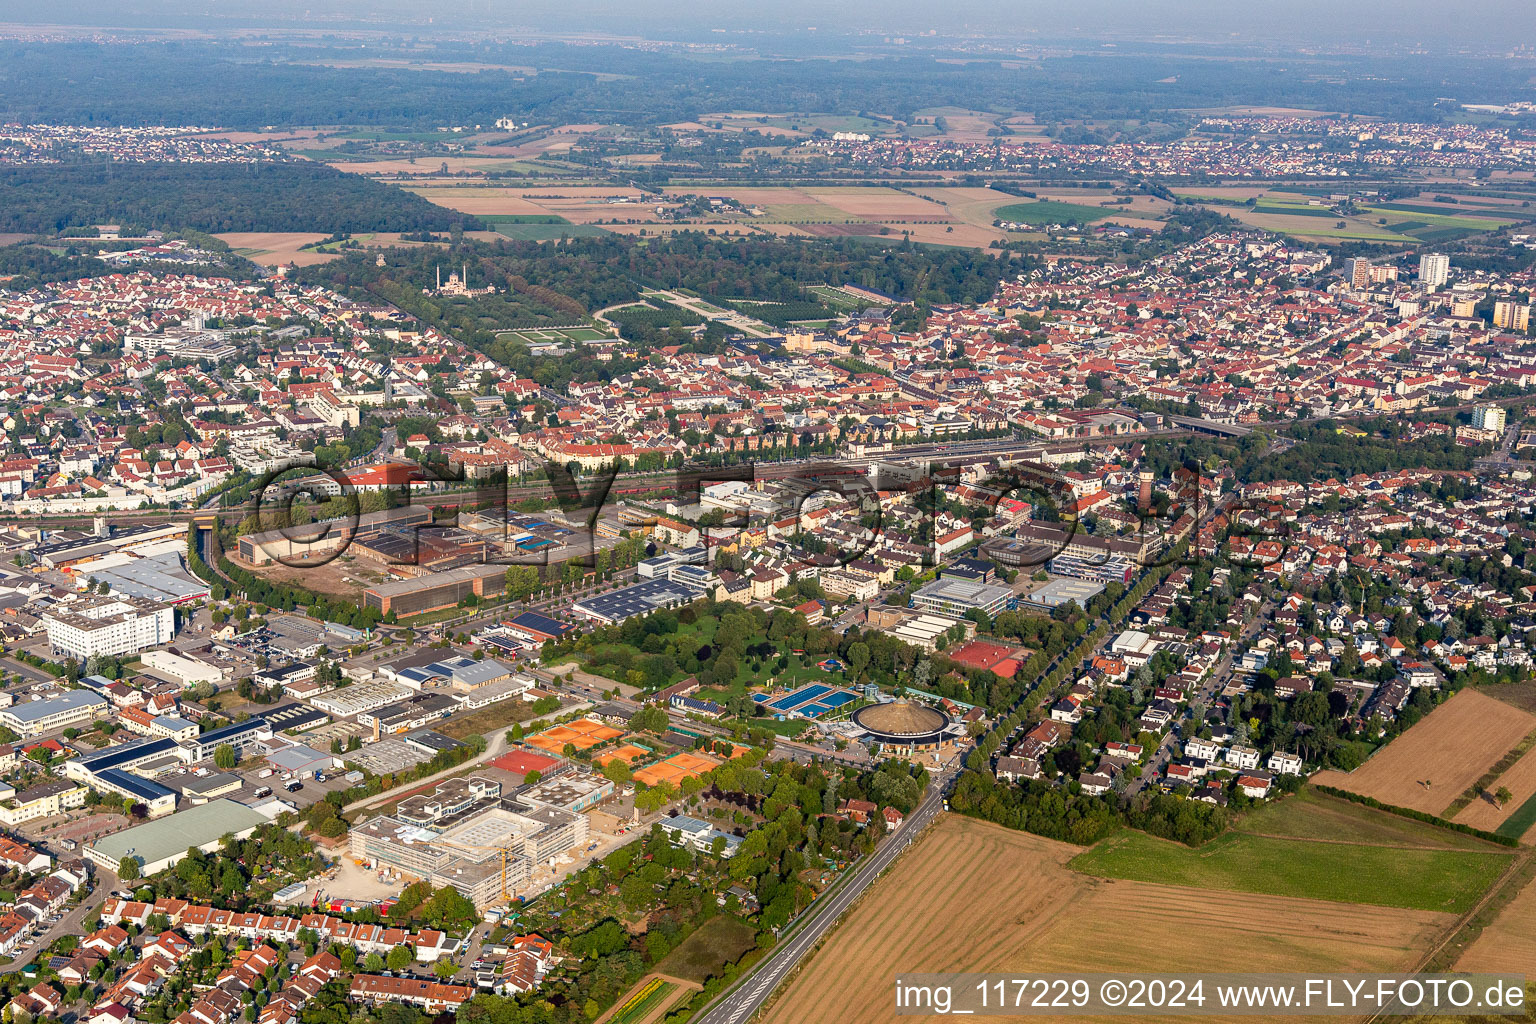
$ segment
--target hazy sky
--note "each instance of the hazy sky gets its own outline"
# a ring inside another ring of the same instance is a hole
[[[556,31],[605,31],[658,38],[697,38],[714,30],[769,32],[869,32],[915,37],[930,30],[943,35],[977,34],[1042,39],[1183,40],[1281,46],[1302,43],[1353,49],[1376,42],[1397,44],[1419,42],[1436,49],[1501,50],[1522,43],[1536,48],[1536,0],[943,0],[576,0],[84,0],[58,0],[48,4],[0,0],[0,20],[30,23],[208,25],[233,22],[280,25],[350,22],[405,29],[472,27]]]

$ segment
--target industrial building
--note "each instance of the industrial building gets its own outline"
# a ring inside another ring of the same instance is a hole
[[[347,547],[355,540],[369,540],[388,528],[430,525],[433,516],[429,506],[417,505],[358,515],[355,519],[343,518],[249,534],[239,539],[238,555],[242,561],[259,566],[270,564],[275,561],[292,562],[328,555]]]
[[[686,604],[698,599],[703,593],[684,584],[668,579],[657,578],[614,591],[587,598],[572,605],[571,613],[586,619],[608,625],[620,622],[631,617]]]
[[[204,804],[191,807],[177,814],[118,832],[98,840],[85,848],[85,855],[99,866],[115,873],[125,858],[132,857],[140,862],[142,876],[149,876],[174,866],[194,847],[205,852],[219,850],[223,836],[232,835],[237,839],[247,838],[268,819],[264,814],[245,805],[226,799],[217,799]]]
[[[399,684],[378,681],[337,689],[311,698],[307,703],[336,718],[349,718],[370,712],[402,700],[412,695],[412,690]]]
[[[111,594],[152,600],[174,605],[205,598],[209,595],[209,584],[192,575],[186,568],[179,551],[168,551],[140,558],[118,557],[128,559],[115,564],[82,566],[82,574],[93,580],[106,583]]]
[[[489,564],[469,566],[376,585],[364,591],[364,605],[386,615],[393,611],[399,618],[454,607],[471,594],[481,598],[504,591],[506,583],[506,565]]]

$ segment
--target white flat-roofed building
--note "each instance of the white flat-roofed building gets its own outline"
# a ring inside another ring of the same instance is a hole
[[[37,736],[75,724],[106,716],[110,710],[110,704],[106,699],[88,689],[68,691],[57,696],[15,705],[0,709],[0,722],[22,737]]]
[[[916,590],[911,596],[911,607],[925,612],[962,617],[971,610],[981,610],[991,617],[1010,607],[1014,596],[1010,587],[983,583],[956,577],[941,577]]]
[[[42,617],[52,652],[57,655],[72,656],[82,662],[96,656],[118,656],[136,654],[146,649],[171,642],[174,635],[175,615],[171,605],[143,598],[127,597],[101,597],[49,610]]]
[[[226,673],[216,666],[204,661],[177,655],[167,651],[145,651],[141,657],[142,664],[155,675],[180,684],[184,687],[191,687],[204,683],[219,684],[225,677]]]
[[[393,683],[379,681],[337,689],[308,699],[311,705],[337,718],[348,718],[374,711],[412,696],[413,692],[410,688]]]

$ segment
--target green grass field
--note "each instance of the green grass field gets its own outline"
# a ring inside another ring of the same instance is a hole
[[[1112,215],[1114,210],[1072,203],[1044,200],[1040,201],[1006,205],[993,210],[994,216],[1001,220],[1038,225],[1057,223],[1085,225]]]
[[[528,328],[519,330],[499,332],[497,336],[530,344],[547,344],[553,342],[569,341],[578,342],[596,341],[611,338],[608,334],[595,328],[574,328],[548,329]]]
[[[1519,840],[1536,822],[1536,795],[1533,795],[1518,808],[1495,830],[1496,834]]]
[[[561,221],[552,223],[548,222],[511,222],[501,221],[493,225],[495,231],[511,239],[519,241],[542,241],[553,240],[565,237],[589,237],[607,235],[608,231],[596,225],[579,225]]]
[[[1410,849],[1337,842],[1269,838],[1231,831],[1197,850],[1126,829],[1071,860],[1070,867],[1091,875],[1195,887],[1463,914],[1483,895],[1509,864],[1510,855],[1453,850]]]
[[[844,310],[849,311],[863,309],[869,303],[834,286],[814,286],[807,290],[812,293],[826,305],[836,310]]]
[[[1362,207],[1362,213],[1369,216],[1404,216],[1410,219],[1428,224],[1434,227],[1457,228],[1490,231],[1511,222],[1514,218],[1497,218],[1482,216],[1452,215],[1433,212],[1419,207],[1411,209],[1395,209],[1390,206]]]
[[[504,224],[570,224],[570,220],[555,214],[495,214],[479,218],[485,223],[497,226]]]
[[[1428,849],[1454,849],[1497,853],[1501,848],[1467,835],[1306,789],[1295,795],[1272,801],[1248,813],[1235,823],[1234,828],[1245,833],[1301,839],[1329,840],[1379,846],[1405,846]]]
[[[657,971],[676,977],[703,984],[711,977],[719,975],[727,965],[734,962],[755,945],[756,935],[753,926],[723,913],[712,918],[691,934],[656,965]]]

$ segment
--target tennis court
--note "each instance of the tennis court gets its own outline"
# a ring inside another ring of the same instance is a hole
[[[655,764],[647,766],[634,773],[634,778],[652,787],[666,781],[676,786],[685,778],[692,776],[700,776],[716,767],[720,762],[712,758],[687,752],[682,752]]]
[[[618,760],[623,762],[627,765],[633,765],[635,761],[649,755],[651,751],[644,747],[633,743],[626,744],[602,753],[593,759],[598,765],[606,765],[611,761]]]
[[[563,752],[565,745],[569,743],[579,750],[585,750],[622,735],[621,730],[586,719],[580,719],[570,723],[554,726],[528,738],[527,743],[555,753]]]

